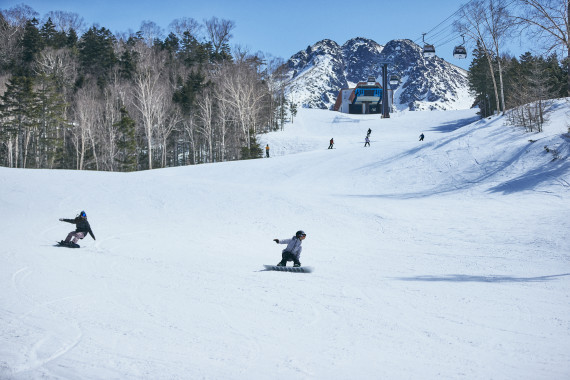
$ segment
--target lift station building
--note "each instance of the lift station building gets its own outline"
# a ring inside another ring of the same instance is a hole
[[[382,114],[382,103],[385,98],[388,102],[388,106],[391,107],[392,103],[391,99],[392,95],[392,90],[386,90],[378,83],[374,77],[369,77],[366,82],[359,82],[354,89],[341,89],[337,97],[333,110],[344,113],[355,114]]]

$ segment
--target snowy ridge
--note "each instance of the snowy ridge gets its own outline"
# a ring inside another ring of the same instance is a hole
[[[472,379],[566,379],[570,371],[570,240],[570,140],[567,122],[570,111],[570,99],[556,101],[543,133],[529,134],[505,124],[502,116],[479,120],[473,110],[395,113],[389,120],[373,115],[349,115],[317,109],[301,109],[294,123],[259,139],[271,147],[271,158],[128,173],[0,169],[0,239],[0,379],[291,379],[367,379],[371,378]],[[277,264],[283,247],[271,240],[290,238],[300,228],[307,233],[300,262],[315,269],[314,273],[300,274],[264,270],[263,264]],[[85,209],[97,240],[80,240],[80,250],[54,247],[74,226],[57,221]],[[362,147],[367,128],[372,128],[371,147]],[[335,149],[327,149],[330,137],[336,139]],[[422,131],[426,141],[417,141]]]
[[[341,88],[353,88],[358,82],[366,81],[369,76],[373,76],[381,83],[381,70],[379,63],[382,57],[393,62],[389,67],[389,75],[395,74],[402,78],[400,85],[396,87],[394,101],[396,109],[401,110],[454,110],[471,108],[474,99],[469,92],[466,71],[438,57],[424,59],[421,47],[409,40],[393,40],[383,46],[369,39],[359,37],[347,41],[342,47],[332,40],[323,40],[294,55],[286,64],[286,73],[287,93],[290,100],[307,108],[331,109]]]

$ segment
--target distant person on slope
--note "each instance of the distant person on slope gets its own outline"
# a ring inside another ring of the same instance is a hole
[[[268,158],[270,157],[269,153],[270,149],[268,143],[265,148],[266,152],[266,157]]]
[[[370,146],[370,141],[368,135],[365,137],[365,143],[364,147],[369,146]]]
[[[278,244],[287,244],[287,246],[282,252],[282,260],[276,266],[285,266],[288,261],[294,261],[294,267],[300,267],[301,265],[300,261],[299,261],[302,249],[301,243],[306,237],[306,233],[301,230],[296,232],[295,236],[290,239],[273,239]]]
[[[77,242],[80,239],[82,239],[89,233],[94,240],[96,240],[89,223],[87,220],[87,217],[85,211],[81,211],[81,213],[74,219],[68,219],[60,218],[59,221],[71,223],[76,225],[76,230],[69,233],[65,241],[61,241],[59,245],[63,245],[76,248],[80,248]]]
[[[422,132],[419,137],[419,141],[423,141],[424,139],[424,135]]]
[[[329,149],[333,149],[334,141],[332,137],[330,140],[330,144],[328,148]]]

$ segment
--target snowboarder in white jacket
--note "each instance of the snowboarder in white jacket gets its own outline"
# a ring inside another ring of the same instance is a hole
[[[301,230],[296,232],[295,236],[290,239],[273,239],[278,244],[287,244],[287,246],[282,252],[282,260],[276,266],[285,266],[288,261],[294,261],[294,267],[300,267],[301,265],[300,261],[299,261],[302,249],[301,243],[306,237],[306,233]]]

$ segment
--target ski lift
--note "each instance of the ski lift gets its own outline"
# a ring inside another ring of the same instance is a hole
[[[390,77],[389,82],[391,86],[395,86],[399,85],[400,81],[400,79],[398,75],[392,74]]]
[[[463,37],[463,44],[455,47],[453,53],[454,58],[459,59],[464,59],[467,57],[467,53],[465,48],[464,45],[465,44],[464,35],[460,35]]]
[[[426,44],[424,39],[426,33],[423,33],[423,35],[422,39],[424,44],[423,49],[423,54],[424,58],[434,57],[436,55],[435,53],[435,49],[434,45],[428,44]]]

